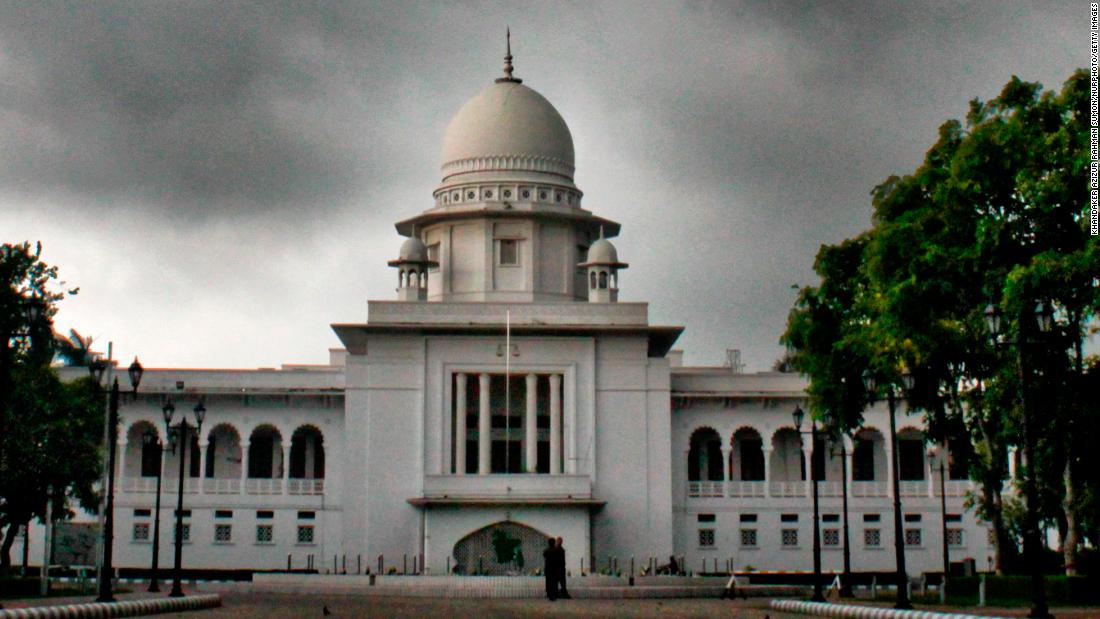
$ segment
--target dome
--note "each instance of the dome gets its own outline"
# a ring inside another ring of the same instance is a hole
[[[410,262],[424,262],[428,260],[427,246],[417,237],[413,236],[404,241],[400,249],[399,256],[399,260]]]
[[[550,102],[537,92],[513,80],[498,80],[465,103],[449,123],[444,136],[442,151],[442,170],[444,179],[465,173],[490,171],[512,171],[548,173],[572,179],[574,167],[574,150],[572,136],[564,120]]]
[[[600,238],[591,245],[587,253],[587,263],[600,263],[609,264],[618,263],[617,250],[611,242],[605,239]]]

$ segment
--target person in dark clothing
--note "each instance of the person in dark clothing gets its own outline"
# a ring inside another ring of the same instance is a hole
[[[676,560],[675,556],[670,556],[669,561],[668,570],[670,575],[680,575],[680,568]]]
[[[558,561],[559,553],[557,548],[555,539],[551,537],[548,539],[547,548],[543,551],[545,584],[547,598],[552,601],[556,601],[558,594],[558,581],[557,577],[558,569]]]
[[[563,599],[571,599],[571,595],[568,592],[566,584],[566,553],[563,545],[563,541],[561,537],[556,537],[556,549],[558,556],[557,584],[559,589],[559,596]]]

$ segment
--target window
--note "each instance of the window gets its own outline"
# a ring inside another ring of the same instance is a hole
[[[840,535],[838,529],[824,529],[823,531],[822,542],[825,547],[836,547],[840,545]]]
[[[946,522],[962,522],[962,514],[946,514]]]
[[[741,480],[746,481],[764,481],[764,458],[761,439],[740,439],[737,444],[741,455]]]
[[[309,520],[313,520],[315,517],[315,512],[311,511],[299,511],[297,515],[298,519]]]
[[[516,266],[520,264],[519,259],[519,241],[515,239],[498,239],[499,246],[498,251],[498,264],[504,266]]]
[[[875,481],[874,458],[874,441],[863,438],[857,438],[854,442],[854,446],[852,454],[852,471],[853,481]]]
[[[314,527],[311,525],[299,525],[297,531],[297,544],[314,544]]]
[[[258,510],[256,513],[256,519],[273,519],[273,511],[269,510]]]
[[[716,522],[716,516],[713,514],[697,514],[697,522],[702,523],[711,523]]]
[[[132,541],[150,541],[150,525],[147,523],[135,523],[133,526],[133,532]]]
[[[956,528],[949,528],[947,531],[947,541],[949,546],[963,546],[964,542],[963,530]]]
[[[782,529],[781,534],[782,546],[787,547],[794,547],[798,546],[798,529]]]
[[[781,522],[787,523],[788,522],[798,522],[798,514],[781,514]]]
[[[757,514],[750,514],[746,513],[740,515],[740,522],[745,523],[752,523],[757,522]]]
[[[821,522],[834,523],[839,522],[839,514],[823,514],[821,518]]]
[[[230,543],[232,540],[232,525],[226,524],[217,524],[215,527],[215,534],[214,539],[215,543]]]
[[[881,529],[864,529],[864,545],[867,547],[876,548],[881,546]]]
[[[191,542],[191,527],[190,523],[182,523],[182,542],[187,543]],[[175,539],[175,532],[177,528],[173,527],[173,542]]]
[[[924,444],[922,440],[902,439],[898,441],[899,473],[899,479],[905,481],[920,481],[925,479],[924,472],[925,465],[924,454]]]
[[[162,448],[155,433],[149,431],[143,437],[141,452],[141,477],[156,477],[160,469]]]
[[[904,531],[905,543],[906,546],[922,546],[922,540],[921,529],[907,529]]]
[[[881,522],[881,514],[873,514],[869,513],[863,515],[863,522]]]
[[[267,524],[256,526],[256,544],[268,544],[273,543],[273,525]]]
[[[146,517],[151,517],[151,509],[134,509],[133,514],[135,518]]]
[[[427,257],[429,261],[434,262],[439,262],[440,250],[440,243],[436,242],[427,246]],[[437,271],[439,267],[435,266],[430,268],[431,271]]]
[[[698,531],[699,547],[713,547],[715,544],[715,529],[701,529]]]
[[[740,529],[740,545],[743,547],[757,547],[757,529]]]
[[[921,514],[904,514],[904,521],[908,523],[913,522],[921,522],[922,518]]]
[[[232,510],[215,510],[215,519],[227,519],[232,518],[233,514]]]

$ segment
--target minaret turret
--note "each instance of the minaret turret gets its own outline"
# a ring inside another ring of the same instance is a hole
[[[427,247],[418,237],[412,236],[403,243],[400,249],[399,258],[388,262],[389,266],[397,268],[399,273],[398,300],[403,301],[423,301],[427,299],[428,281],[428,269],[438,266],[438,262],[429,259]]]
[[[618,270],[627,268],[629,264],[618,261],[616,248],[611,242],[604,238],[601,226],[600,238],[593,243],[588,251],[586,261],[577,265],[587,269],[588,299],[590,303],[615,303],[618,299],[617,274]]]

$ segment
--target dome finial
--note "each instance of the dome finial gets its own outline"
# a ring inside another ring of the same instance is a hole
[[[506,54],[504,58],[504,69],[505,76],[494,81],[499,82],[522,83],[521,79],[513,77],[513,67],[512,63],[513,57],[511,53],[510,42],[510,27],[506,27]]]

